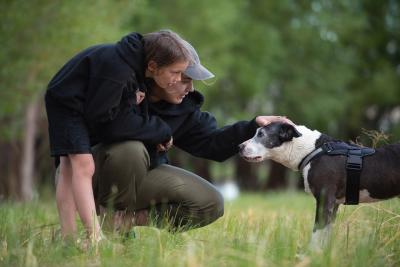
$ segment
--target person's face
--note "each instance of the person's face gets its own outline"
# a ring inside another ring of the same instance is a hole
[[[193,80],[185,75],[183,73],[181,81],[175,83],[166,88],[159,91],[159,98],[167,102],[174,104],[180,104],[188,93],[194,91],[193,84]]]
[[[156,63],[153,61],[151,61],[148,66],[148,70],[152,73],[152,77],[158,86],[164,89],[171,87],[173,85],[182,80],[182,74],[186,69],[187,68],[189,63],[186,61],[180,61],[167,66],[162,67],[158,67]]]

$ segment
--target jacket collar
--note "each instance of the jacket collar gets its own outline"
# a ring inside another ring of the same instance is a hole
[[[186,114],[192,112],[197,109],[201,107],[204,101],[203,95],[197,91],[189,93],[183,100],[181,104],[172,104],[165,101],[160,101],[153,103],[149,103],[149,107],[150,111],[154,112],[161,115],[170,115],[174,116]]]
[[[141,34],[137,33],[130,33],[122,38],[116,45],[116,50],[118,54],[135,72],[137,81],[139,82],[139,86],[142,87],[144,86],[145,68],[144,66],[145,58],[143,42],[143,38]],[[141,90],[146,88],[140,88]]]

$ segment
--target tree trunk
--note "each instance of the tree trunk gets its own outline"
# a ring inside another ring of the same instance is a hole
[[[29,201],[33,198],[35,169],[34,167],[35,157],[35,139],[37,128],[37,120],[38,116],[39,106],[37,99],[33,99],[29,104],[27,108],[25,113],[24,130],[25,135],[24,136],[23,143],[22,158],[20,170],[21,184],[21,199],[25,201]]]
[[[6,199],[7,198],[11,195],[13,190],[12,190],[9,177],[9,167],[10,158],[12,151],[9,144],[7,143],[1,143],[0,146],[1,155],[0,156],[0,171],[1,169],[0,176],[0,200]]]
[[[255,163],[251,163],[247,162],[243,159],[237,156],[235,158],[236,165],[235,163],[235,168],[236,180],[238,183],[240,189],[243,190],[253,191],[257,191],[261,188],[259,188],[258,178],[256,173],[252,165]]]
[[[266,184],[264,188],[264,190],[276,190],[285,189],[288,185],[287,178],[286,180],[286,176],[287,168],[282,165],[273,161],[270,161],[270,169],[268,179]]]
[[[7,199],[18,199],[20,190],[18,190],[19,186],[18,179],[18,169],[19,165],[18,164],[20,157],[19,148],[18,144],[12,141],[8,141],[10,142],[5,142],[0,145],[1,152],[0,159],[1,174],[0,179],[0,200]]]

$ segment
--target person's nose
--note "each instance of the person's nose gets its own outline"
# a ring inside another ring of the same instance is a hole
[[[175,82],[180,82],[182,79],[182,74],[180,74],[182,73],[178,74],[175,80]]]
[[[193,82],[191,81],[187,86],[186,91],[189,92],[193,92],[194,91]]]

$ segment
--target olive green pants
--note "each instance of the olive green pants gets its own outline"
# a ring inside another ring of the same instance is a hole
[[[156,226],[163,227],[162,222],[168,221],[168,226],[181,230],[204,226],[214,221],[223,215],[224,209],[222,196],[212,184],[200,177],[186,170],[165,164],[161,165],[156,168],[149,170],[150,165],[148,152],[143,144],[137,141],[126,141],[109,145],[100,144],[94,147],[93,152],[96,170],[93,179],[93,187],[96,204],[116,210],[126,210],[132,212],[144,209],[149,209]]]

